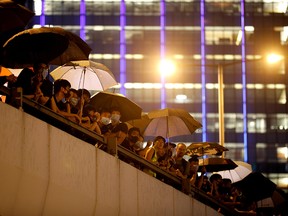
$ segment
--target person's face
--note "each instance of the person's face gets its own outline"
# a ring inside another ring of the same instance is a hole
[[[47,76],[49,71],[49,66],[45,64],[40,64],[38,73],[41,74],[41,75],[44,80]]]
[[[163,149],[164,147],[165,142],[161,139],[159,139],[155,141],[154,146],[154,147],[159,149]]]
[[[105,117],[110,119],[111,117],[111,113],[109,112],[102,112],[101,115],[101,117]]]
[[[139,140],[139,137],[140,135],[138,131],[134,130],[134,132],[133,130],[129,136],[129,138],[130,142],[134,144],[135,143]]]
[[[111,114],[111,119],[112,123],[116,123],[119,122],[121,116],[119,111],[112,111]]]
[[[159,150],[158,148],[157,155],[160,157],[164,156],[166,152],[165,149],[166,148],[160,148]]]
[[[64,94],[66,98],[69,97],[70,93],[69,90],[70,92],[70,87],[68,86],[64,87],[61,87]]]
[[[83,94],[83,98],[85,103],[89,103],[90,102],[90,98],[87,94]]]
[[[95,112],[92,110],[91,109],[88,113],[88,116],[92,122],[96,121],[97,117],[96,119]]]
[[[176,155],[179,157],[183,157],[185,155],[186,151],[186,146],[183,144],[181,144],[177,146],[176,151]]]

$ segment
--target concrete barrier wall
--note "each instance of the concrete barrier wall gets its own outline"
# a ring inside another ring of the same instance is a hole
[[[62,216],[67,215],[72,216],[99,215],[107,216],[111,215],[130,216],[165,215],[169,216],[196,215],[220,215],[216,211],[173,188],[108,154],[44,122],[6,104],[0,102],[0,212],[0,216],[26,216],[37,216],[41,215],[48,216]]]

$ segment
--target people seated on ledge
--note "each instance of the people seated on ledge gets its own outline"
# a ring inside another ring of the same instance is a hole
[[[66,104],[62,101],[64,100],[66,95],[70,93],[69,92],[71,86],[70,82],[64,79],[59,79],[54,82],[54,95],[50,96],[46,103],[45,102],[45,106],[51,109],[55,112],[77,123],[79,123],[81,119],[80,118],[77,114],[75,114],[67,112],[66,108]]]
[[[52,94],[53,88],[53,82],[49,81],[47,77],[49,73],[49,65],[45,63],[35,63],[33,67],[34,68],[24,68],[20,73],[18,77],[16,82],[8,86],[9,88],[18,87],[22,87],[22,91],[25,96],[38,102],[41,104],[45,104],[49,98]]]
[[[127,136],[120,145],[129,150],[135,153],[136,153],[136,145],[135,147],[136,142],[140,140],[141,135],[140,133],[140,129],[136,127],[133,127],[129,129],[128,132]]]
[[[83,112],[83,116],[82,120],[80,124],[81,125],[84,127],[101,135],[101,130],[98,123],[100,120],[100,112],[99,114],[96,110],[96,108],[89,104],[88,104],[84,107]]]

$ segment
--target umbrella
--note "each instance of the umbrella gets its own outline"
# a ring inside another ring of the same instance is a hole
[[[24,29],[24,28],[35,14],[31,11],[25,7],[10,0],[1,0],[0,3],[0,29],[1,35],[3,32],[7,32],[12,31],[16,29]]]
[[[143,134],[144,134],[144,132],[149,123],[150,123],[151,119],[150,120],[147,114],[142,114],[141,117],[141,119],[135,119],[125,122],[128,126],[128,128],[135,127],[139,128],[140,129],[140,133]]]
[[[224,151],[228,151],[228,149],[219,144],[215,142],[197,142],[199,143],[194,143],[190,144],[187,148],[187,155],[191,156],[194,155],[200,156],[207,155],[216,155],[221,156]]]
[[[148,118],[152,119],[146,128],[144,134],[144,136],[151,136],[155,137],[158,136],[162,136],[167,138],[184,135],[190,135],[195,132],[195,130],[202,127],[202,124],[196,120],[186,111],[182,109],[164,108],[166,109],[155,110],[148,113]]]
[[[92,96],[89,103],[97,108],[102,109],[104,108],[109,109],[113,107],[117,107],[120,111],[121,112],[121,116],[120,121],[125,122],[133,119],[137,119],[141,118],[142,108],[132,101],[123,95],[122,94],[106,92],[99,92]]]
[[[219,174],[223,177],[221,178],[226,178],[231,179],[232,183],[239,181],[246,177],[246,176],[252,172],[252,166],[249,164],[242,161],[234,161],[238,166],[234,169],[221,171],[217,173]]]
[[[278,188],[276,184],[271,181],[270,179],[265,177],[262,173],[258,172],[252,172],[243,179],[235,183],[232,185],[238,188],[239,188],[248,200],[257,202],[257,206],[258,208],[265,207],[272,207],[277,214],[286,212],[287,215],[287,206],[288,202],[287,197],[283,191]]]
[[[237,164],[232,161],[231,159],[223,158],[218,158],[214,157],[216,158],[206,158],[202,160],[199,161],[199,164],[200,170],[202,166],[206,166],[205,167],[207,171],[208,172],[216,172],[225,170],[229,170],[233,169],[237,167]]]
[[[272,196],[273,193],[276,188],[276,184],[274,183],[269,179],[264,176],[259,172],[252,172],[240,181],[233,183],[234,186],[241,189],[242,193],[244,193],[248,199],[249,198],[252,201],[258,201]]]
[[[84,60],[88,59],[89,54],[91,51],[91,49],[80,37],[73,33],[65,30],[59,27],[42,27],[40,28],[35,28],[22,31],[10,38],[3,46],[3,60],[2,65],[6,67],[13,68],[22,68],[30,66],[33,66],[34,63],[45,63],[57,65],[62,65],[70,61],[77,60]]]
[[[83,88],[90,90],[95,90],[102,91],[107,89],[113,86],[118,84],[115,79],[113,73],[103,64],[87,60],[82,60],[80,61],[73,61],[63,65],[57,68],[50,73],[54,80],[60,79],[64,79],[68,80],[71,84],[72,88],[78,89]]]

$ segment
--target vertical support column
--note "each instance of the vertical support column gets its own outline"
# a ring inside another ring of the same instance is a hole
[[[224,86],[223,77],[223,65],[219,64],[218,67],[218,106],[219,124],[219,144],[223,146],[224,146],[225,139],[225,135],[224,118],[224,95],[223,84]],[[223,151],[222,157],[224,157],[224,153]]]

